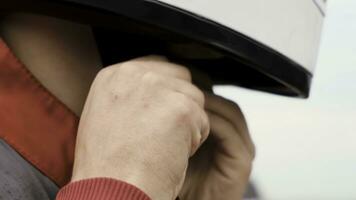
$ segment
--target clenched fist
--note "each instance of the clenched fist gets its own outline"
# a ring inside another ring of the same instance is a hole
[[[204,94],[192,84],[190,72],[184,67],[171,63],[161,57],[150,56],[114,65],[103,69],[97,76],[91,87],[80,121],[77,139],[74,168],[72,181],[97,177],[108,177],[118,179],[132,184],[141,189],[154,200],[164,200],[175,199],[183,184],[189,157],[194,154],[203,141],[207,138],[209,131],[209,121],[204,108]]]

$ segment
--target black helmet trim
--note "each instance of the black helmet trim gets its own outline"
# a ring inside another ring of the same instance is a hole
[[[239,85],[245,87],[289,96],[308,97],[309,93],[312,74],[297,63],[287,57],[263,44],[249,37],[222,25],[205,18],[161,2],[150,0],[131,0],[127,1],[109,0],[62,0],[42,1],[37,5],[32,1],[28,3],[22,3],[22,7],[19,7],[20,0],[14,0],[8,3],[2,3],[0,10],[14,11],[12,10],[36,12],[49,15],[58,16],[68,19],[90,24],[96,26],[106,26],[114,28],[122,29],[121,25],[129,28],[131,24],[131,29],[144,30],[144,35],[157,36],[166,41],[172,38],[176,41],[190,40],[207,47],[213,49],[224,56],[225,69],[217,71],[207,68],[207,71],[214,75],[214,81],[219,84],[228,84]],[[240,66],[241,71],[236,72],[235,66]],[[132,29],[132,24],[135,24],[136,28]],[[244,73],[252,76],[247,78]],[[88,15],[96,17],[86,17]],[[156,30],[151,28],[156,26]],[[171,34],[175,35],[173,38]]]

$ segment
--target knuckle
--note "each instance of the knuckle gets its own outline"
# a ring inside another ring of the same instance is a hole
[[[253,164],[252,160],[250,160],[246,162],[246,172],[249,177],[251,173],[253,168]]]
[[[100,85],[108,83],[114,75],[116,70],[117,69],[113,66],[109,66],[102,69],[97,73],[95,78],[92,84],[97,86],[98,84]]]
[[[251,150],[250,148],[251,156],[251,160],[254,160],[256,156],[256,147],[254,143],[251,143]]]
[[[230,100],[227,100],[227,103],[231,106],[234,111],[240,114],[242,114],[242,110],[240,106],[235,102]]]
[[[242,166],[240,168],[242,173],[246,175],[247,177],[251,174],[253,166],[253,162],[251,158],[247,156],[242,159],[241,158],[239,162],[240,164],[238,165]]]
[[[198,88],[196,88],[196,92],[195,93],[197,100],[203,104],[204,106],[205,102],[205,96],[203,92]]]
[[[115,69],[115,66],[110,66],[103,68],[98,72],[97,77],[106,77],[114,73]]]
[[[190,98],[183,94],[180,99],[181,103],[179,107],[180,107],[179,110],[180,110],[180,114],[184,115],[191,114],[189,113],[193,112],[194,108],[192,100]]]
[[[184,120],[185,120],[189,119],[189,115],[193,112],[193,105],[192,100],[188,99],[190,98],[185,95],[180,93],[176,93],[173,98],[176,106],[174,107],[175,111],[174,111],[177,115],[180,118]]]
[[[204,119],[203,122],[202,137],[204,141],[207,139],[210,133],[210,128],[211,128],[208,117],[206,114],[204,114],[203,119]]]
[[[196,138],[195,140],[192,140],[192,144],[191,149],[192,154],[194,154],[199,148],[201,144],[200,140],[201,142],[200,138]]]
[[[252,172],[252,164],[251,162],[246,162],[248,163],[245,163],[243,171],[242,169],[243,174],[243,178],[244,176],[246,180],[248,180]]]
[[[162,81],[162,79],[157,73],[150,71],[146,72],[142,75],[142,81],[144,85],[148,85],[150,86],[154,85],[152,86],[160,85]]]
[[[128,62],[121,63],[119,69],[122,72],[127,74],[131,74],[139,72],[140,68],[141,68],[137,62],[130,61],[126,61]]]
[[[192,80],[192,75],[189,69],[183,66],[179,66],[179,70],[182,76],[187,78],[188,80]]]

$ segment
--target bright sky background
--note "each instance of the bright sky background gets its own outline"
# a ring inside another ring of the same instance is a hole
[[[216,87],[216,92],[239,103],[248,119],[250,130],[258,150],[252,177],[264,199],[273,200],[347,200],[356,199],[356,0],[328,0],[327,12],[316,73],[313,80],[311,97],[306,100],[284,97],[232,87]]]

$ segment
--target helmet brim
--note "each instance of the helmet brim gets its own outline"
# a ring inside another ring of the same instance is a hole
[[[244,87],[289,96],[308,98],[312,74],[302,66],[271,48],[245,35],[213,21],[178,8],[157,1],[141,0],[119,1],[75,0],[37,1],[25,2],[18,0],[3,2],[0,8],[1,13],[18,11],[39,13],[92,25],[96,34],[98,43],[105,63],[109,64],[141,55],[157,53],[163,54],[176,61],[201,70],[209,74],[215,84],[223,84],[236,85]]]

